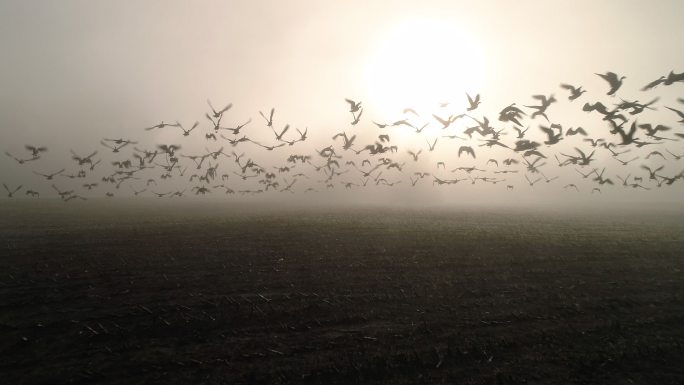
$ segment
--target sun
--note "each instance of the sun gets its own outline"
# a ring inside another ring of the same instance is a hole
[[[398,116],[406,108],[411,108],[422,114],[430,115],[442,103],[457,101],[465,102],[465,92],[478,93],[483,81],[483,70],[484,64],[482,48],[473,37],[456,25],[434,20],[417,20],[404,23],[398,26],[385,37],[370,59],[367,68],[367,82],[369,103],[381,119],[391,119]]]

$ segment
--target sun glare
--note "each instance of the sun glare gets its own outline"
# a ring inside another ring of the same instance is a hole
[[[369,103],[382,118],[391,119],[399,114],[407,107],[429,115],[441,103],[454,101],[465,102],[465,92],[478,93],[483,81],[483,57],[481,48],[474,39],[456,25],[438,21],[421,20],[402,24],[388,34],[369,61],[367,75]]]

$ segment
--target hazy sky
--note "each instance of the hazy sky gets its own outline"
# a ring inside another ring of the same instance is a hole
[[[209,127],[204,115],[209,97],[216,105],[234,104],[224,120],[233,125],[253,118],[245,133],[258,138],[270,135],[257,112],[276,108],[276,126],[309,127],[310,142],[273,154],[246,146],[235,151],[253,153],[271,165],[282,164],[288,153],[307,153],[332,143],[331,136],[343,130],[370,143],[379,133],[372,121],[389,121],[402,116],[400,108],[421,104],[424,115],[433,101],[450,101],[453,113],[466,106],[465,92],[483,95],[476,117],[489,116],[494,123],[499,110],[510,103],[533,104],[532,94],[555,94],[559,102],[550,108],[551,121],[568,127],[580,125],[597,133],[594,137],[609,137],[601,118],[580,111],[586,101],[620,102],[605,95],[608,85],[593,73],[611,71],[627,76],[619,97],[646,102],[659,95],[658,111],[647,111],[639,121],[667,124],[682,132],[665,105],[684,109],[675,99],[684,96],[684,83],[643,93],[638,90],[646,83],[672,71],[684,72],[683,25],[684,2],[678,1],[311,1],[0,1],[0,6],[0,134],[3,150],[21,154],[27,142],[51,147],[43,163],[19,166],[7,156],[0,161],[0,179],[16,184],[46,185],[31,172],[63,167],[74,169],[68,149],[84,153],[94,150],[107,151],[98,143],[102,137],[127,137],[151,147],[154,143],[182,143],[188,152],[219,146],[203,138]],[[173,128],[147,132],[141,129],[163,121],[179,121],[188,126],[199,119],[201,132],[185,139]],[[405,159],[407,149],[427,148],[423,137],[387,130]],[[344,97],[362,101],[365,108],[361,122],[353,127]],[[567,101],[567,92],[558,87],[561,82],[582,85],[589,92],[573,104]],[[652,191],[647,195],[663,199],[681,196],[682,183],[666,191]],[[599,157],[612,175],[630,172],[603,155]],[[681,171],[681,164],[648,160],[634,165],[634,173],[640,164],[668,164],[669,175]],[[562,191],[562,184],[576,182],[576,173],[548,191]],[[570,151],[580,140],[546,152]],[[547,122],[535,119],[529,132],[541,135],[537,126]],[[673,143],[667,149],[684,154],[681,142]]]

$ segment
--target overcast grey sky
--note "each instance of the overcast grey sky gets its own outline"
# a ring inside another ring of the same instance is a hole
[[[189,154],[220,146],[203,138],[209,127],[204,115],[209,97],[216,105],[235,104],[223,120],[230,125],[253,119],[244,133],[265,140],[271,135],[257,112],[276,107],[276,126],[309,127],[310,141],[269,153],[250,144],[234,149],[270,165],[282,165],[289,153],[308,153],[332,143],[331,136],[340,131],[358,135],[363,144],[372,143],[379,132],[372,121],[389,121],[403,116],[396,106],[407,107],[419,100],[447,98],[453,109],[429,111],[447,114],[466,107],[465,92],[482,95],[483,102],[476,115],[489,117],[495,127],[511,129],[495,121],[499,110],[510,103],[533,104],[532,94],[555,94],[559,102],[549,107],[550,120],[566,127],[582,126],[594,132],[593,137],[610,137],[604,121],[580,110],[584,102],[616,103],[620,100],[605,95],[608,85],[593,73],[611,71],[627,76],[618,96],[644,102],[660,96],[656,111],[648,111],[639,117],[640,123],[666,124],[683,133],[667,105],[684,110],[676,97],[684,97],[684,83],[642,93],[639,88],[669,71],[684,72],[683,25],[684,2],[678,1],[420,1],[70,1],[1,1],[0,6],[0,127],[2,150],[23,155],[23,144],[47,145],[51,150],[33,164],[19,165],[7,156],[0,159],[0,179],[10,184],[24,183],[47,193],[51,190],[32,171],[46,172],[63,167],[77,170],[68,152],[108,151],[98,143],[104,137],[124,137],[139,141],[141,146],[150,148],[156,143],[180,143]],[[440,141],[441,154],[428,154],[424,137],[388,129],[400,151],[393,158],[409,162],[412,170],[434,171],[435,162],[445,159],[451,167],[468,163],[452,157],[457,142]],[[638,166],[665,164],[668,176],[682,170],[681,163],[650,158],[622,168],[603,150],[594,166],[607,167],[610,176],[643,173]],[[538,194],[555,194],[566,183],[580,182],[574,170],[549,167],[548,174],[563,176],[555,185],[536,188]],[[199,119],[201,128],[187,139],[174,129],[142,130],[163,120],[188,125]],[[365,108],[361,122],[353,127],[344,97],[362,101]],[[567,101],[567,92],[558,88],[561,81],[582,86],[589,91],[573,104]],[[647,196],[659,199],[678,199],[684,185],[679,183],[666,190],[650,191]],[[548,166],[553,166],[552,154],[569,151],[582,140],[574,139],[546,151]],[[502,186],[480,185],[462,189],[464,195],[485,190],[493,194],[506,194]],[[411,164],[405,150],[424,148],[425,167]],[[480,166],[491,156],[500,160],[509,155],[483,149]],[[531,123],[534,139],[544,139],[537,126],[547,122],[537,119]],[[408,29],[419,38],[396,48]],[[664,147],[676,153],[684,153],[682,142],[673,142]],[[404,194],[433,194],[428,180],[423,188]],[[387,173],[388,179],[402,180],[406,190],[409,178]],[[514,182],[518,190],[525,188],[521,173]],[[612,194],[637,194],[614,186]],[[644,148],[633,152],[642,157],[653,149]],[[358,183],[359,177],[348,175],[340,178]],[[449,72],[435,63],[445,63],[454,70]],[[512,142],[512,130],[503,141]]]

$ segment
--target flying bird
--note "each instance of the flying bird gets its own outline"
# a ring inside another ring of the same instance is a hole
[[[472,147],[468,146],[461,146],[458,151],[458,157],[460,158],[462,153],[468,154],[472,156],[474,158],[476,158],[475,152]]]
[[[560,84],[561,88],[568,90],[572,93],[571,94],[568,98],[571,102],[572,101],[578,98],[584,93],[587,91],[583,90],[581,86],[580,87],[576,87],[568,84]]]
[[[209,99],[207,99],[207,102],[212,111],[214,119],[215,118],[220,118],[223,114],[225,112],[232,108],[232,103],[227,104],[225,107],[220,110],[217,111],[213,106]]]
[[[609,83],[610,88],[607,95],[614,95],[617,91],[622,85],[622,81],[627,78],[625,76],[619,77],[616,73],[612,72],[608,72],[604,74],[595,73],[600,77]]]
[[[8,194],[8,198],[12,198],[16,192],[17,193],[23,186],[24,185],[19,185],[16,189],[12,190],[5,184],[3,182],[3,186],[5,190],[6,190]]]
[[[466,94],[469,105],[467,108],[467,111],[471,111],[476,109],[479,105],[481,103],[480,94],[477,94],[475,98],[473,99],[467,92]]]

